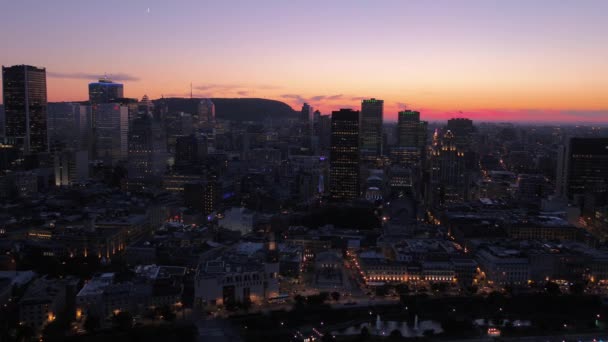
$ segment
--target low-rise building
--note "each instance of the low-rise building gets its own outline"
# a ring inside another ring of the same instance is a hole
[[[73,296],[77,284],[76,280],[71,278],[57,279],[52,279],[44,277],[35,280],[28,286],[26,291],[19,302],[19,319],[22,324],[33,328],[36,333],[40,333],[45,325],[55,320],[58,314],[66,310],[68,303]]]
[[[231,255],[200,263],[195,278],[195,304],[199,306],[216,305],[228,305],[247,302],[260,302],[278,295],[279,289],[279,283],[278,279],[279,265],[276,261],[267,262],[244,256]]]
[[[511,249],[495,246],[487,246],[477,252],[477,260],[482,271],[490,282],[503,286],[506,285],[525,285],[530,277],[530,266],[528,258],[521,254],[520,250]]]

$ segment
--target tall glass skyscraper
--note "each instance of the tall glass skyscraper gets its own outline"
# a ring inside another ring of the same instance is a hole
[[[47,106],[46,73],[45,69],[27,65],[18,65],[7,67],[2,66],[3,84],[3,101],[5,108],[5,134],[8,141],[22,150],[24,154],[30,154],[48,152],[47,119]]]
[[[360,193],[359,176],[359,111],[355,111],[350,109],[339,109],[341,110],[332,112],[331,121],[331,137],[330,160],[330,196],[332,200],[350,200],[358,198]]]
[[[363,100],[361,104],[360,135],[361,158],[374,158],[382,154],[382,135],[383,113],[383,108],[384,100],[370,99]]]

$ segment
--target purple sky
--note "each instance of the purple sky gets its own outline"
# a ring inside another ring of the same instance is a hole
[[[105,73],[123,81],[127,96],[140,98],[144,93],[152,97],[189,95],[191,81],[197,96],[274,98],[296,106],[308,100],[325,112],[341,106],[357,107],[362,97],[384,98],[388,119],[405,105],[438,117],[461,110],[486,119],[509,112],[521,120],[549,120],[561,115],[567,120],[608,121],[608,1],[481,0],[477,1],[362,1],[357,0],[293,1],[138,1],[21,0],[4,2],[0,8],[0,61],[3,65],[28,64],[47,67],[49,101],[86,99],[86,83]]]

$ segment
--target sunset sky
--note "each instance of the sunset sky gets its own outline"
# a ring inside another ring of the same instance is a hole
[[[125,96],[132,97],[189,96],[192,81],[195,97],[262,97],[284,101],[298,109],[305,100],[325,113],[340,107],[358,108],[362,98],[374,97],[385,100],[385,119],[392,120],[403,107],[421,110],[423,118],[433,121],[460,115],[478,120],[503,120],[608,122],[608,0],[511,0],[507,1],[491,0],[414,0],[230,1],[108,0],[100,1],[70,0],[2,1],[0,8],[0,63],[4,65],[27,64],[46,67],[49,101],[87,100],[87,84],[105,73],[125,84]]]

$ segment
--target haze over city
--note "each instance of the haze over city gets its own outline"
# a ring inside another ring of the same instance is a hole
[[[461,112],[470,118],[483,121],[527,121],[606,122],[608,117],[608,22],[605,17],[608,7],[605,1],[556,2],[544,1],[317,1],[296,2],[274,1],[118,1],[84,2],[62,0],[49,2],[31,1],[7,1],[0,12],[0,41],[3,45],[2,60],[3,65],[27,64],[47,67],[48,101],[78,101],[87,99],[86,83],[105,74],[127,85],[125,97],[189,97],[192,82],[194,97],[254,97],[281,100],[298,109],[305,101],[326,113],[341,107],[356,107],[363,98],[375,97],[385,99],[385,120],[396,121],[396,112],[406,107],[421,111],[426,120],[444,120]]]

